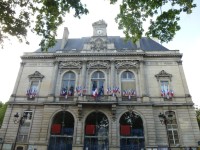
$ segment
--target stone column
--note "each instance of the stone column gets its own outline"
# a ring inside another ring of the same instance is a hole
[[[119,130],[119,124],[115,123],[118,122],[116,120],[112,120],[111,125],[111,135],[109,139],[110,143],[109,141],[110,145],[110,149],[112,150],[116,150],[119,149],[120,143],[117,141],[119,141],[118,136],[119,132],[118,134]]]
[[[77,122],[76,127],[73,128],[76,129],[76,133],[74,134],[76,134],[73,145],[73,149],[80,150],[82,150],[83,149],[84,139],[83,140],[84,136],[84,135],[83,131],[84,132],[83,128],[83,124],[82,119],[78,118],[77,117]]]
[[[139,79],[137,87],[138,85],[139,87],[139,94],[138,92],[139,96],[141,96],[143,99],[143,101],[149,101],[148,93],[147,92],[147,88],[148,86],[146,80],[146,74],[144,66],[144,61],[140,61],[139,63],[139,67],[137,73],[138,71],[138,75]]]
[[[58,73],[58,68],[59,62],[55,61],[54,64],[53,72],[52,79],[50,85],[50,87],[48,97],[48,101],[53,101],[54,100],[55,92],[56,85]]]
[[[144,68],[143,62],[144,64],[143,60],[142,62],[141,60],[139,65],[140,65],[139,73],[140,79],[140,85],[141,89],[140,87],[141,91],[140,95],[141,93],[141,97],[142,96],[147,94],[146,90],[145,86],[146,87],[145,79]]]
[[[76,132],[76,140],[75,138],[76,144],[80,145],[81,143],[82,145],[83,138],[82,140],[83,133],[84,129],[83,131],[83,126],[82,119],[78,118],[77,119]]]
[[[25,62],[21,62],[20,66],[20,70],[19,70],[15,85],[13,91],[12,95],[11,96],[10,101],[14,101],[16,99],[14,98],[16,95],[19,84],[20,80],[24,67],[24,66],[26,63]]]
[[[192,102],[191,98],[187,84],[184,72],[182,64],[182,61],[178,61],[177,64],[178,62],[178,66],[180,74],[180,75],[182,82],[184,90],[185,96],[187,97],[187,101],[190,102]]]

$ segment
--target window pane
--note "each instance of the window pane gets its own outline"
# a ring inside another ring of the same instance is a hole
[[[175,144],[179,144],[179,140],[175,140]]]
[[[39,81],[32,81],[31,83],[31,87],[30,87],[32,90],[33,92],[34,90],[37,91],[39,83]]]
[[[161,81],[161,90],[165,91],[166,93],[169,89],[169,82],[167,81]]]
[[[128,76],[128,79],[133,79],[133,73],[131,72],[127,72]]]
[[[67,72],[63,77],[62,86],[61,90],[64,90],[64,88],[66,92],[64,93],[67,94],[70,96],[73,96],[74,95],[75,83],[75,77],[76,77],[74,73],[72,72]]]
[[[99,73],[99,78],[104,78],[104,73],[100,72]]]
[[[94,74],[93,72],[92,78],[98,78],[98,75],[96,71]]]
[[[121,78],[121,79],[125,80],[129,79],[133,80],[134,78],[134,77],[133,73],[129,71],[126,71],[122,73]]]
[[[64,80],[69,79],[75,79],[75,74],[72,72],[69,72],[65,73],[65,75],[63,77]]]
[[[97,81],[92,81],[92,91],[94,91],[97,87]]]
[[[3,150],[11,150],[12,146],[12,144],[3,144]]]
[[[75,74],[74,73],[70,73],[70,79],[75,79]]]
[[[99,71],[95,72],[94,72],[92,76],[92,79],[100,79],[105,78],[104,75],[104,73]]]

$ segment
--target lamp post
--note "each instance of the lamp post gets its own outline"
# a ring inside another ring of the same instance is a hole
[[[15,148],[18,136],[19,132],[19,131],[21,127],[24,123],[26,118],[27,118],[27,114],[25,113],[23,113],[23,116],[20,116],[18,112],[14,115],[14,120],[13,120],[15,124],[18,124],[17,134],[15,140],[14,144],[12,148],[12,150],[15,150]]]
[[[171,150],[169,136],[168,132],[168,128],[167,125],[169,124],[170,120],[171,117],[172,119],[172,115],[170,114],[166,116],[166,115],[162,113],[161,112],[158,116],[160,120],[161,124],[164,124],[166,129],[167,136],[168,142],[168,149]]]

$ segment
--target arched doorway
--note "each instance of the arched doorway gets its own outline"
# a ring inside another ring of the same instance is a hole
[[[144,146],[145,141],[144,136],[144,131],[142,118],[135,112],[131,111],[132,112],[127,112],[122,115],[119,122],[120,124],[120,150],[137,150],[144,149],[145,145]]]
[[[66,111],[61,111],[63,112],[59,112],[54,116],[51,127],[51,131],[50,136],[48,150],[72,150],[73,137],[74,129],[74,118],[71,113],[70,113]]]
[[[92,112],[86,119],[85,124],[85,128],[84,145],[84,149],[87,150],[108,150],[109,143],[108,139],[109,129],[109,123],[108,119],[105,114],[104,114],[100,112]]]

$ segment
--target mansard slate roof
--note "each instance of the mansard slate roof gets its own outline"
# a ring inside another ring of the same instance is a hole
[[[139,49],[145,51],[166,51],[170,50],[168,49],[157,42],[151,39],[146,37],[142,37],[140,40],[139,44],[135,44],[130,41],[128,41],[126,42],[124,38],[122,38],[119,36],[108,36],[107,38],[109,43],[114,43],[116,50],[137,50]],[[68,39],[68,40],[64,48],[65,49],[60,49],[61,45],[62,39],[57,39],[55,46],[48,49],[48,52],[53,53],[51,52],[62,51],[67,51],[74,50],[81,51],[83,48],[84,44],[89,43],[91,38],[92,37],[82,37],[84,38],[80,38]],[[40,49],[35,52],[41,52],[41,49]]]

